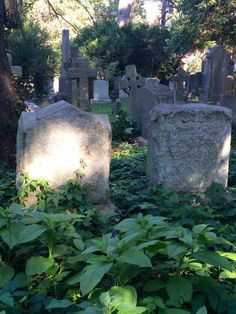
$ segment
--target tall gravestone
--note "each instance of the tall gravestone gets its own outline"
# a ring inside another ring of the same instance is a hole
[[[214,48],[210,49],[206,56],[205,60],[203,62],[203,77],[204,93],[206,101],[212,101],[217,104],[219,103],[220,99],[220,95],[224,95],[226,91],[227,79],[228,75],[232,74],[233,70],[233,62],[228,52],[220,45],[216,45]]]
[[[119,89],[124,89],[128,94],[128,101],[130,108],[131,115],[131,119],[136,122],[140,123],[140,110],[138,100],[138,90],[145,85],[145,80],[141,75],[137,73],[137,70],[135,65],[127,65],[125,69],[125,73],[126,73],[119,82]]]
[[[168,86],[164,85],[158,83],[158,80],[148,78],[150,79],[146,79],[146,82],[144,87],[139,89],[137,93],[138,101],[140,110],[141,122],[141,129],[142,135],[144,138],[148,138],[149,133],[150,113],[153,108],[158,105],[162,103],[173,103],[174,99],[174,93],[170,89]]]
[[[151,111],[150,126],[150,134],[148,144],[148,169],[147,174],[149,185],[153,186],[161,184],[166,188],[184,192],[203,192],[214,182],[227,186],[231,137],[231,123],[232,113],[230,109],[218,106],[210,106],[206,104],[190,104],[182,105],[168,104],[157,106]]]
[[[65,29],[63,29],[62,34],[62,39],[61,52],[62,56],[61,63],[61,67],[59,81],[59,88],[60,98],[62,98],[67,101],[71,103],[72,101],[72,90],[71,81],[68,76],[68,74],[65,68],[64,67],[64,63],[68,61],[70,58],[70,49],[69,30]]]
[[[23,112],[20,117],[17,136],[17,178],[22,173],[28,173],[31,179],[36,179],[43,178],[48,180],[51,187],[55,189],[64,184],[69,180],[76,179],[75,171],[79,171],[84,174],[84,178],[76,178],[82,184],[88,183],[90,186],[88,192],[88,196],[91,201],[95,203],[107,203],[109,182],[108,184],[111,153],[111,127],[107,115],[99,115],[85,112],[74,106],[62,100],[45,108],[39,110],[35,112]]]
[[[90,111],[89,92],[89,80],[92,78],[96,78],[96,69],[90,67],[88,59],[80,55],[78,47],[71,47],[69,40],[69,30],[63,30],[62,41],[62,61],[61,74],[59,82],[59,92],[62,98],[70,102],[81,109],[86,111]]]

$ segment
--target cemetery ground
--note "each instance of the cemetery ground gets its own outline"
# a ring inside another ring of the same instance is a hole
[[[151,189],[146,187],[146,148],[138,146],[135,139],[138,134],[134,125],[129,122],[126,105],[119,119],[114,119],[109,105],[96,106],[94,110],[101,113],[107,112],[112,119],[113,137],[113,147],[110,178],[110,198],[116,208],[114,213],[104,213],[86,200],[86,186],[80,186],[76,180],[71,180],[58,191],[52,191],[45,180],[30,180],[26,175],[21,177],[25,187],[17,193],[15,185],[15,173],[2,167],[0,185],[0,242],[1,246],[0,273],[0,313],[63,313],[94,314],[98,313],[115,314],[157,313],[164,314],[175,314],[236,313],[236,241],[236,224],[233,219],[236,213],[235,162],[234,144],[232,150],[230,164],[229,189],[225,189],[220,185],[214,184],[204,193],[193,194],[179,193],[164,189],[160,186]],[[31,209],[25,210],[24,203],[31,191],[36,191],[37,204]]]

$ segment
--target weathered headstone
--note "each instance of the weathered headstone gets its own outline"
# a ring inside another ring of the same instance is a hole
[[[183,68],[182,64],[177,70],[176,74],[172,76],[171,81],[172,85],[173,85],[172,89],[174,92],[174,103],[183,103],[185,99],[185,82],[187,78],[187,74]]]
[[[90,99],[90,103],[93,104],[100,104],[111,103],[111,99],[109,97],[109,82],[105,80],[95,80],[93,83],[93,99]]]
[[[169,87],[165,85],[159,84],[157,80],[150,80],[146,81],[145,87],[141,88],[137,93],[138,99],[138,105],[140,109],[141,121],[141,128],[142,136],[146,138],[148,138],[149,129],[150,113],[153,108],[157,105],[161,104],[162,103],[173,103],[174,101],[174,96],[173,91],[171,91]]]
[[[44,178],[48,180],[52,188],[57,188],[65,183],[69,180],[75,177],[75,173],[78,169],[85,174],[84,178],[80,179],[80,183],[88,183],[91,185],[89,189],[89,199],[95,203],[102,203],[107,201],[108,193],[108,183],[111,152],[111,129],[108,117],[107,115],[99,115],[85,112],[74,106],[64,101],[61,101],[35,112],[22,112],[19,122],[17,138],[17,175],[27,172],[32,179]]]
[[[217,104],[219,103],[220,95],[224,95],[226,91],[227,79],[228,75],[232,74],[233,70],[233,62],[228,52],[220,45],[216,45],[214,48],[210,49],[203,63],[203,77],[204,93],[206,101],[212,101]]]
[[[141,75],[137,73],[136,66],[134,65],[127,65],[125,69],[125,75],[119,82],[119,89],[124,89],[129,94],[128,101],[130,107],[131,117],[132,120],[139,123],[140,121],[140,109],[138,105],[138,100],[137,91],[142,87],[145,85],[145,80]]]
[[[200,97],[203,91],[203,77],[201,72],[195,72],[197,73],[193,73],[189,74],[189,75],[186,82],[186,92],[188,100],[190,100],[195,97]]]
[[[214,181],[227,187],[231,134],[231,125],[232,113],[230,109],[217,106],[211,106],[204,104],[168,105],[167,104],[157,106],[151,111],[150,128],[150,135],[148,143],[148,167],[147,174],[149,185],[153,185],[162,184],[164,188],[169,188],[177,191],[190,192],[200,192],[205,191]]]
[[[22,77],[22,67],[20,66],[13,66],[12,63],[12,55],[8,53],[7,54],[8,62],[9,62],[12,74],[14,75],[12,76],[18,77]]]

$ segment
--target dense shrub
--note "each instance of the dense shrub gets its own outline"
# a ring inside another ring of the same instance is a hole
[[[137,25],[131,24],[121,28],[118,28],[115,21],[109,21],[105,20],[97,23],[95,25],[82,29],[77,38],[76,42],[80,48],[82,53],[88,56],[92,60],[99,70],[101,76],[105,76],[107,71],[107,66],[111,63],[119,61],[116,75],[124,71],[124,67],[129,64],[136,64],[139,73],[147,77],[158,75],[162,65],[165,64],[169,56],[166,51],[167,41],[169,34],[168,30],[162,30],[158,27],[153,27],[151,28],[146,25]]]
[[[39,96],[48,93],[55,69],[54,60],[56,59],[49,40],[49,35],[36,24],[29,23],[24,26],[23,33],[18,30],[12,31],[8,38],[8,49],[13,58],[13,65],[20,65],[23,69],[23,77],[17,80],[19,90],[22,96]]]

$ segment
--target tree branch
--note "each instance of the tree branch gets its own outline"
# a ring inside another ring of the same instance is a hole
[[[51,9],[54,14],[58,19],[60,18],[66,22],[68,24],[76,31],[78,31],[78,28],[74,25],[71,23],[66,19],[64,17],[61,13],[56,10],[50,1],[51,0],[46,0],[47,3],[49,7],[49,9]]]
[[[86,11],[93,23],[94,24],[96,24],[96,22],[94,18],[91,13],[90,13],[88,9],[80,0],[76,0],[76,2],[80,3],[78,4],[82,6],[85,11]]]

